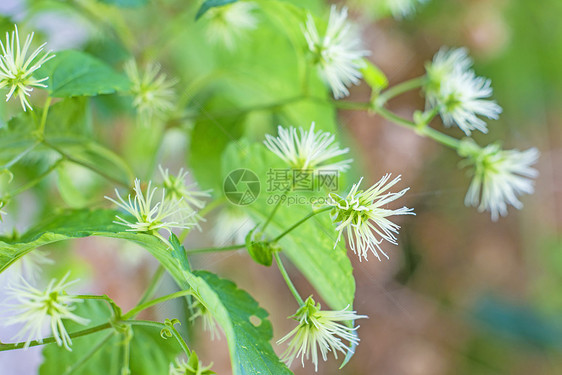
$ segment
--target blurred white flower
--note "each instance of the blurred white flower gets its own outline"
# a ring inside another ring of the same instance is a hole
[[[482,116],[496,120],[503,109],[494,101],[487,99],[491,97],[493,92],[490,80],[476,75],[470,68],[473,62],[468,55],[465,48],[450,49],[443,47],[435,55],[432,62],[426,66],[428,80],[425,89],[428,108],[437,108],[446,126],[457,125],[466,135],[470,135],[472,130],[479,130],[486,134],[487,130],[485,122],[477,116]]]
[[[7,307],[14,313],[3,322],[5,325],[20,324],[25,324],[13,339],[18,340],[25,339],[24,349],[27,349],[33,339],[42,342],[42,331],[47,324],[58,346],[62,346],[71,352],[72,341],[63,324],[63,319],[68,319],[82,325],[88,324],[89,320],[78,316],[71,312],[75,309],[74,303],[83,300],[65,294],[65,289],[78,280],[67,282],[68,273],[57,283],[54,278],[43,292],[22,279],[20,285],[7,288],[11,298],[18,302]]]
[[[534,180],[538,175],[538,171],[530,166],[537,162],[540,154],[536,148],[532,148],[525,151],[513,150],[502,150],[498,144],[492,144],[481,148],[471,140],[464,140],[459,149],[459,155],[466,157],[465,163],[471,166],[473,177],[465,199],[465,205],[477,207],[479,211],[490,211],[492,220],[496,221],[501,216],[507,215],[507,204],[511,205],[518,209],[522,208],[522,204],[518,197],[524,194],[532,194],[534,190]]]
[[[181,358],[177,358],[175,365],[171,363],[169,369],[169,375],[212,375],[217,374],[210,370],[213,365],[213,363],[207,366],[203,366],[197,355],[193,350],[191,353],[188,360]]]
[[[254,221],[246,212],[246,211],[235,206],[229,206],[220,210],[215,219],[215,224],[212,231],[215,246],[225,246],[229,244],[244,244],[247,234],[257,225]]]
[[[131,86],[130,91],[134,98],[133,105],[137,112],[137,119],[141,125],[150,126],[154,120],[162,120],[174,110],[175,106],[174,102],[175,98],[175,94],[173,87],[177,81],[167,79],[166,75],[160,72],[160,65],[155,63],[151,63],[147,65],[144,71],[140,71],[134,60],[129,60],[124,67],[125,72],[131,82]]]
[[[210,198],[210,190],[204,191],[200,191],[196,190],[197,186],[195,183],[187,185],[186,183],[186,179],[189,173],[181,168],[176,176],[170,174],[168,169],[163,169],[161,165],[159,165],[159,169],[162,179],[162,187],[165,189],[167,198],[174,200],[181,200],[187,210],[190,210],[196,214],[194,216],[198,221],[203,219],[197,215],[197,211],[201,209],[205,206],[205,202],[203,198]]]
[[[351,249],[359,256],[360,261],[366,259],[369,250],[380,260],[377,249],[388,259],[388,255],[381,249],[380,244],[385,240],[396,245],[397,241],[395,236],[401,227],[386,218],[390,216],[410,214],[414,215],[413,209],[405,207],[394,210],[383,208],[389,203],[403,196],[409,188],[396,193],[386,192],[393,186],[401,180],[400,175],[388,183],[392,174],[386,174],[375,184],[365,191],[357,191],[362,179],[354,185],[345,199],[333,193],[330,194],[332,202],[328,203],[334,207],[331,213],[333,222],[337,225],[336,229],[339,233],[335,246],[340,240],[345,229]]]
[[[206,33],[209,40],[213,43],[221,43],[229,50],[234,50],[237,45],[237,41],[247,32],[256,29],[258,24],[258,20],[254,14],[254,10],[258,8],[254,2],[236,2],[229,4],[211,8],[204,14],[208,21]]]
[[[48,252],[41,249],[34,249],[34,250],[25,255],[9,267],[7,271],[11,274],[24,279],[30,282],[36,282],[38,277],[41,274],[43,265],[53,264],[54,262],[52,259],[48,258]]]
[[[146,191],[146,195],[142,192],[141,184],[139,179],[135,179],[134,186],[134,191],[135,195],[132,200],[130,194],[127,201],[122,198],[117,189],[114,190],[119,201],[106,196],[104,197],[109,200],[133,216],[131,221],[116,215],[118,221],[114,222],[129,227],[126,231],[145,232],[151,234],[158,235],[158,231],[162,229],[171,233],[171,229],[188,229],[195,224],[193,217],[194,213],[192,210],[188,210],[181,204],[182,198],[178,200],[174,199],[166,199],[166,193],[163,188],[160,197],[155,199],[158,188],[156,187],[152,188],[152,182],[149,181]]]
[[[360,327],[351,328],[341,322],[355,321],[356,319],[367,318],[367,316],[361,315],[357,315],[355,311],[347,311],[348,307],[340,311],[327,311],[321,310],[320,304],[316,304],[312,297],[309,297],[301,308],[291,317],[299,322],[298,326],[276,343],[280,344],[290,339],[288,346],[281,359],[290,366],[295,358],[301,357],[301,362],[304,368],[304,359],[312,359],[316,371],[318,371],[318,351],[319,349],[323,360],[326,361],[328,352],[332,351],[337,360],[337,351],[347,354],[360,342],[355,332]],[[343,340],[349,341],[348,345],[344,344]]]
[[[412,15],[416,10],[419,6],[427,2],[429,0],[386,0],[389,9],[395,19],[400,19],[408,17]]]
[[[439,100],[441,87],[441,83],[445,81],[454,74],[458,74],[466,72],[470,69],[473,63],[472,59],[468,55],[468,50],[465,48],[452,48],[442,47],[434,56],[432,62],[426,64],[426,70],[428,79],[425,87],[425,91],[428,107],[434,107],[439,104]]]
[[[192,307],[196,312],[190,317],[190,321],[193,321],[199,317],[202,319],[203,326],[203,330],[209,332],[211,337],[211,340],[220,339],[221,335],[222,329],[206,306],[194,292],[193,296],[194,300]]]
[[[28,35],[23,46],[20,46],[20,42],[17,25],[15,25],[15,29],[12,34],[6,33],[6,41],[5,45],[0,39],[0,46],[2,50],[2,56],[0,56],[0,88],[5,87],[9,87],[6,102],[14,95],[18,97],[24,112],[28,108],[33,109],[27,98],[33,90],[33,87],[39,87],[43,88],[47,87],[44,83],[49,77],[45,77],[40,79],[33,78],[33,74],[45,63],[55,56],[50,51],[44,53],[41,57],[37,58],[43,51],[46,43],[43,44],[34,51],[27,57],[33,39],[34,33]]]
[[[300,126],[298,134],[296,128],[292,127],[286,129],[280,126],[278,128],[278,138],[267,134],[264,143],[269,150],[273,152],[293,168],[298,169],[315,169],[321,171],[346,171],[350,166],[352,159],[345,160],[329,164],[325,164],[331,159],[349,152],[348,148],[341,149],[335,140],[335,136],[328,132],[318,131],[314,131],[315,123],[313,122],[307,132]]]
[[[303,31],[309,49],[313,56],[313,62],[317,67],[323,80],[329,85],[336,100],[349,95],[348,87],[359,82],[362,77],[360,70],[362,66],[362,58],[370,53],[361,48],[361,38],[354,26],[347,21],[347,8],[343,8],[338,12],[336,6],[332,5],[326,30],[321,36],[312,15],[308,13],[306,23]]]

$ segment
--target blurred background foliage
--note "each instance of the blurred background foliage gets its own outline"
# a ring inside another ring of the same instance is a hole
[[[495,98],[504,110],[500,119],[489,123],[489,135],[474,135],[480,145],[499,140],[508,148],[538,147],[542,153],[535,195],[524,198],[524,208],[493,224],[488,217],[462,205],[469,180],[454,153],[370,114],[336,110],[329,104],[311,101],[271,105],[299,95],[304,66],[304,42],[298,25],[304,21],[303,12],[290,12],[268,0],[255,0],[259,28],[243,34],[234,52],[208,41],[206,18],[193,22],[201,1],[163,0],[59,0],[6,0],[0,6],[3,15],[0,31],[10,30],[15,20],[25,32],[33,30],[54,49],[81,48],[121,71],[122,64],[133,56],[142,64],[156,59],[170,76],[176,75],[180,82],[176,87],[182,111],[164,127],[143,128],[135,124],[129,97],[114,94],[93,98],[83,112],[93,114],[93,123],[82,125],[130,164],[136,176],[149,178],[154,170],[153,155],[176,168],[187,165],[202,188],[220,193],[222,154],[230,142],[243,138],[259,142],[278,125],[308,126],[314,120],[318,128],[338,133],[345,144],[352,145],[359,166],[352,174],[374,182],[385,172],[399,173],[411,188],[404,205],[415,208],[417,216],[401,222],[400,246],[390,249],[390,261],[360,263],[351,256],[356,280],[355,310],[370,317],[359,329],[361,341],[353,360],[341,371],[332,360],[320,368],[322,374],[438,375],[443,374],[561,374],[562,368],[562,126],[562,3],[558,0],[430,0],[409,17],[398,21],[379,11],[382,0],[338,2],[350,6],[352,16],[362,29],[365,47],[373,52],[370,57],[388,76],[392,85],[424,73],[424,65],[442,45],[469,47],[477,73],[492,79]],[[124,306],[132,305],[154,266],[137,248],[121,249],[115,242],[88,239],[65,245],[74,251],[52,252],[52,256],[85,271],[94,290],[111,295]],[[250,262],[243,253],[213,255],[194,260],[197,267],[208,268],[235,280],[270,312],[276,340],[293,326],[285,317],[294,313],[281,278]],[[62,203],[104,204],[91,198],[109,190],[94,174],[63,163],[56,176],[39,185],[39,190],[52,197],[52,201],[41,201],[28,193],[12,205],[7,228],[13,223],[22,233],[40,210],[46,214]],[[198,332],[189,332],[199,338],[204,362],[214,361],[218,374],[229,373],[225,342],[212,342]],[[422,97],[414,91],[390,102],[393,110],[406,116],[425,105]],[[47,157],[32,159],[17,166],[15,183],[21,183],[37,172],[36,164],[48,167]],[[295,7],[305,7],[318,16],[327,15],[327,6],[322,0],[291,0]],[[208,245],[214,216],[210,216],[201,233],[190,238],[193,247]],[[329,98],[321,82],[311,73],[310,90],[318,97]],[[364,84],[352,90],[352,100],[368,100],[370,89]],[[2,121],[7,122],[15,111],[1,102]],[[303,292],[314,292],[302,276],[294,281]],[[296,367],[295,374],[313,374],[313,367]],[[444,131],[460,138],[458,128]],[[2,187],[6,189],[8,176],[1,176]],[[79,185],[83,179],[90,181],[86,190]],[[0,364],[8,362],[4,353],[0,353]],[[163,317],[167,312],[158,310],[151,313]],[[179,309],[176,305],[166,304],[166,310]],[[121,9],[111,4],[130,5]],[[437,119],[433,126],[443,128]]]

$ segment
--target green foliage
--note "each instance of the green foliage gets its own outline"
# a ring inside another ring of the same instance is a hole
[[[72,351],[68,351],[54,344],[47,345],[42,351],[44,359],[40,368],[40,375],[49,375],[74,374],[78,375],[111,374],[120,374],[126,345],[129,345],[129,367],[132,374],[144,375],[167,374],[169,366],[180,353],[181,349],[176,340],[161,338],[159,327],[133,326],[131,332],[126,331],[129,327],[125,326],[122,332],[110,329],[73,339]],[[78,304],[75,313],[82,317],[90,319],[89,327],[107,322],[111,316],[111,312],[103,301],[86,300],[83,304]],[[87,328],[71,321],[65,323],[67,330],[71,332]]]
[[[282,250],[305,276],[320,294],[325,301],[334,309],[341,309],[353,304],[355,287],[351,264],[342,243],[334,248],[336,234],[328,214],[322,214],[314,217],[281,239],[279,243]],[[271,168],[282,167],[276,157],[261,144],[252,144],[243,140],[229,145],[223,156],[223,176],[236,169],[245,168],[252,170],[260,179],[263,191],[267,191],[268,172]],[[288,204],[292,201],[298,202],[299,197],[303,197],[307,202],[315,196],[305,192],[295,192],[288,195],[285,203],[281,205],[272,220],[266,233],[271,233],[272,238],[311,212],[312,204]],[[255,202],[248,206],[252,215],[258,222],[264,222],[275,207],[275,201],[270,200],[272,196],[280,196],[282,192],[272,193],[262,193]]]
[[[149,0],[97,0],[99,1],[106,4],[115,5],[121,7],[135,7],[142,6],[147,4]]]
[[[116,72],[109,66],[97,59],[83,52],[70,50],[57,53],[56,57],[47,62],[41,69],[40,75],[49,77],[46,83],[51,96],[56,97],[93,96],[127,91],[129,87],[129,81],[122,75]]]

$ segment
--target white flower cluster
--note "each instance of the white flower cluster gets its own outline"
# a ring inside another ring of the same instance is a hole
[[[206,12],[205,17],[208,21],[206,31],[208,39],[213,43],[219,43],[225,46],[228,50],[232,51],[236,49],[238,40],[242,38],[244,34],[257,28],[258,20],[254,12],[257,6],[254,2],[234,2],[233,3],[211,8]]]
[[[465,199],[465,205],[477,207],[479,211],[490,211],[492,220],[496,221],[501,216],[507,215],[507,204],[511,205],[518,209],[522,208],[522,204],[518,197],[523,194],[532,194],[534,190],[534,180],[538,175],[537,170],[531,167],[539,159],[539,152],[535,147],[525,151],[513,150],[502,150],[498,144],[492,144],[481,148],[471,140],[464,140],[459,149],[459,154],[466,158],[466,163],[472,167],[473,178]]]
[[[0,39],[0,47],[2,51],[0,58],[0,88],[8,87],[9,91],[6,97],[8,102],[14,96],[19,98],[23,110],[33,109],[27,97],[30,97],[34,87],[47,88],[44,82],[48,80],[48,77],[38,79],[34,77],[34,73],[46,62],[55,56],[50,52],[43,53],[46,43],[43,44],[29,54],[34,33],[28,35],[23,46],[21,45],[17,26],[16,26],[12,34],[6,33],[6,40],[5,45]]]
[[[496,102],[488,99],[492,95],[491,80],[476,76],[475,72],[471,70],[472,62],[465,49],[452,49],[442,48],[434,57],[432,62],[426,66],[428,81],[425,88],[428,107],[437,109],[441,116],[446,126],[457,125],[466,135],[470,135],[473,130],[478,130],[487,134],[486,122],[477,116],[481,116],[492,119],[497,119],[502,110]]]

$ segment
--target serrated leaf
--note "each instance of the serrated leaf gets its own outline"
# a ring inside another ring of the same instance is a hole
[[[291,232],[280,241],[282,252],[287,255],[323,298],[333,309],[342,309],[349,305],[353,305],[355,290],[355,282],[353,276],[351,262],[347,256],[345,247],[342,242],[334,249],[336,234],[328,214],[324,213],[315,216]],[[256,201],[248,206],[250,212],[258,221],[265,222],[270,213],[274,209],[276,200],[268,203],[268,198],[275,196],[280,197],[282,193],[267,193],[268,170],[281,167],[285,168],[283,164],[279,164],[279,160],[261,144],[251,144],[244,140],[229,145],[223,155],[223,175],[227,175],[230,171],[241,168],[248,168],[259,176],[264,192]],[[297,204],[289,205],[290,197],[296,198],[301,196],[308,200],[311,196],[303,192],[292,195],[280,206],[267,229],[272,238],[280,233],[310,213],[312,209],[312,204]]]
[[[57,53],[55,58],[43,65],[38,74],[42,76],[49,77],[46,83],[51,96],[56,97],[93,96],[118,92],[122,92],[128,90],[130,83],[127,78],[113,70],[112,68],[100,60],[82,52],[72,50],[68,50]]]
[[[207,0],[202,4],[197,13],[195,19],[197,20],[202,16],[210,9],[214,7],[224,6],[225,5],[233,3],[239,1],[237,0]]]
[[[273,337],[271,324],[267,319],[268,315],[249,294],[237,288],[235,284],[204,271],[190,273],[180,255],[184,251],[179,242],[173,240],[175,257],[166,244],[154,236],[146,234],[123,231],[125,227],[113,223],[116,212],[111,210],[77,210],[67,212],[52,218],[40,224],[20,239],[10,240],[5,238],[0,241],[0,273],[12,263],[36,247],[71,238],[84,237],[93,235],[124,239],[134,242],[146,248],[167,270],[171,274],[182,289],[192,288],[202,299],[214,317],[224,330],[229,347],[234,375],[272,374],[279,375],[291,373],[275,354],[269,342]],[[261,322],[255,325],[249,320],[253,315]]]

